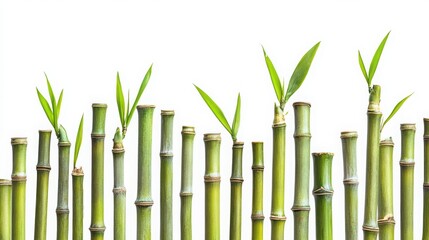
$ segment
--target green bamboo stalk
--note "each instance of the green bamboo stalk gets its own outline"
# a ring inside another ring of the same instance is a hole
[[[10,240],[11,238],[11,231],[12,211],[11,213],[12,207],[12,183],[10,180],[4,179],[0,179],[0,203],[1,201],[0,208],[0,239]]]
[[[49,173],[51,169],[50,162],[50,156],[51,130],[39,130],[39,141],[38,158],[38,162],[36,167],[37,173],[36,205],[35,210],[34,240],[42,240],[46,239],[47,227],[47,218],[48,200],[49,178]]]
[[[27,138],[12,138],[11,142],[13,153],[13,169],[11,178],[12,180],[12,240],[24,240],[26,235],[25,227],[26,197],[26,183],[27,179],[26,172],[26,160]]]
[[[295,115],[295,131],[294,135],[295,143],[295,192],[294,203],[292,209],[294,216],[294,240],[308,240],[309,214],[310,209],[309,202],[309,186],[310,164],[310,141],[311,137],[310,126],[310,109],[311,105],[309,103],[301,102],[296,102],[293,104]]]
[[[181,183],[181,188],[180,192],[181,202],[181,240],[192,240],[192,199],[193,191],[192,192],[193,183],[192,185],[193,180],[192,176],[193,172],[193,144],[195,135],[195,131],[194,127],[188,126],[182,126],[182,150]]]
[[[92,141],[92,162],[91,185],[91,224],[89,229],[91,233],[91,239],[94,240],[104,239],[104,232],[106,228],[104,224],[104,149],[105,127],[105,121],[107,106],[106,104],[92,104],[93,112],[93,121],[91,137]]]
[[[378,222],[379,228],[379,240],[394,240],[394,228],[395,222],[393,212],[393,169],[392,165],[393,159],[393,154],[394,144],[391,138],[384,140],[380,142],[380,180],[379,203],[378,212],[379,218]]]
[[[83,187],[84,172],[83,172],[82,168],[74,168],[71,175],[72,175],[73,199],[73,210],[72,225],[73,223],[72,238],[74,240],[83,240],[83,227],[84,203],[83,196],[84,192]]]
[[[422,240],[429,240],[429,118],[425,118],[423,119],[424,125],[424,168],[423,199],[423,225]]]
[[[315,199],[316,219],[316,239],[321,240],[332,240],[332,199],[333,195],[332,180],[332,161],[334,154],[332,153],[313,153],[314,173],[314,183],[313,194]]]
[[[252,166],[253,174],[253,180],[252,203],[252,213],[251,217],[252,221],[252,240],[263,240],[263,225],[264,221],[263,206],[263,177],[264,165],[263,146],[263,142],[252,142],[252,148],[253,162]]]
[[[231,184],[231,188],[230,207],[231,207],[230,214],[230,240],[241,240],[241,231],[242,199],[242,185],[243,181],[242,170],[242,157],[243,147],[244,143],[235,141],[233,144],[233,148],[232,150],[233,154],[232,159],[232,171],[230,180]]]
[[[401,240],[413,240],[413,222],[414,200],[414,167],[415,163],[414,158],[414,147],[415,131],[416,129],[415,124],[401,124],[401,158],[400,162],[401,170],[401,233]]]
[[[126,189],[124,183],[124,158],[125,150],[123,144],[123,139],[121,134],[120,129],[117,129],[113,141],[114,142],[112,151],[113,157],[114,185],[113,191],[114,199],[114,229],[113,236],[115,240],[122,240],[126,239]]]
[[[151,105],[137,105],[138,115],[138,177],[137,198],[135,202],[137,213],[137,240],[151,240],[151,208],[153,204],[151,193],[151,175],[152,169],[151,165],[152,155],[152,133],[153,113],[155,106]]]
[[[59,160],[58,183],[57,206],[56,210],[57,218],[57,239],[64,240],[68,239],[69,221],[69,209],[68,205],[69,193],[69,183],[70,149],[71,144],[68,139],[67,134],[64,128],[60,126],[60,130],[58,146]]]
[[[221,179],[220,174],[220,154],[221,136],[217,132],[212,134],[204,134],[205,152],[205,162],[206,166],[204,178],[205,186],[205,240],[220,240],[220,183]]]
[[[354,131],[350,131],[348,132],[341,132],[342,147],[343,157],[344,177],[345,199],[345,240],[358,240],[358,185],[357,166],[356,149],[356,145],[358,134]]]
[[[367,133],[367,142],[366,165],[366,177],[364,222],[363,226],[364,240],[376,240],[379,231],[377,221],[378,192],[379,190],[379,150],[381,118],[382,114],[379,108],[381,87],[375,84],[371,90],[367,114],[368,118]]]

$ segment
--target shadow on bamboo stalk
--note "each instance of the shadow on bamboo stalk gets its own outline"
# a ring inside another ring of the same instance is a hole
[[[12,239],[17,240],[24,240],[26,235],[26,193],[26,183],[27,179],[26,172],[26,160],[27,138],[12,138],[11,142],[13,153],[13,169],[11,178],[12,180]]]
[[[424,171],[423,192],[423,229],[422,240],[429,240],[429,118],[425,118],[423,119],[424,127],[424,133],[423,137],[424,141]]]
[[[252,240],[263,240],[263,230],[264,226],[263,225],[264,221],[263,206],[263,179],[264,169],[263,142],[252,142],[252,149],[253,161],[252,168],[253,172],[252,205],[252,213],[251,217],[252,221]]]
[[[4,179],[0,179],[0,202],[3,204],[0,204],[0,239],[5,239],[9,240],[11,239],[12,209],[12,183],[10,180]]]

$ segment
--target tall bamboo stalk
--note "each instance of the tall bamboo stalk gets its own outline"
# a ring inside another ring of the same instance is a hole
[[[42,240],[46,239],[47,225],[48,194],[49,184],[49,173],[51,169],[50,162],[50,156],[51,130],[39,130],[39,141],[38,158],[38,162],[36,167],[37,173],[36,205],[35,210],[34,240]]]
[[[332,165],[333,153],[313,153],[314,173],[314,183],[313,194],[315,199],[316,219],[316,239],[321,240],[332,240],[332,199],[333,195],[332,180]]]
[[[311,137],[310,126],[310,109],[311,105],[309,103],[301,102],[296,102],[293,104],[295,115],[295,131],[294,135],[295,143],[295,192],[294,203],[292,209],[294,216],[294,240],[308,240],[309,213],[310,209],[309,202],[309,186],[310,164],[310,141]]]
[[[91,239],[94,240],[104,239],[104,233],[105,229],[104,220],[104,150],[105,128],[105,121],[107,106],[106,104],[92,104],[93,112],[93,120],[91,137],[92,141],[92,162],[91,185],[91,225],[89,229],[91,232]]]
[[[413,220],[414,198],[414,167],[415,163],[414,158],[414,147],[415,131],[416,129],[415,124],[401,124],[400,128],[401,130],[401,158],[400,162],[401,170],[401,233],[401,240],[413,240]]]
[[[124,158],[125,150],[123,144],[123,139],[120,131],[118,127],[113,140],[114,141],[112,152],[113,156],[114,184],[113,192],[114,198],[114,223],[113,238],[116,240],[126,240],[126,189],[124,183]]]
[[[26,183],[27,179],[26,172],[26,160],[27,138],[12,138],[11,142],[13,153],[13,169],[11,178],[12,180],[12,240],[24,240],[26,235],[25,225],[26,199]]]
[[[10,180],[4,179],[0,179],[0,203],[1,201],[0,208],[0,239],[4,239],[9,240],[11,239],[11,229],[12,211],[11,213],[12,207],[12,183]]]
[[[70,148],[71,144],[68,139],[67,134],[61,126],[59,137],[58,148],[59,158],[58,185],[57,206],[56,210],[57,218],[57,239],[64,240],[68,239],[69,221],[69,209],[68,205],[69,193],[69,177],[70,169],[69,171],[70,161]]]
[[[73,199],[73,210],[72,225],[73,223],[72,230],[72,240],[83,240],[83,226],[84,204],[84,200],[83,193],[84,195],[83,185],[84,173],[82,168],[74,168],[71,175],[72,175]]]
[[[366,165],[366,176],[364,218],[363,231],[365,240],[376,240],[379,231],[377,221],[378,192],[379,190],[379,153],[380,131],[380,123],[382,114],[380,111],[380,101],[381,87],[377,85],[374,85],[370,94],[369,102],[367,114],[368,118],[367,133],[367,142]]]
[[[151,175],[152,169],[151,165],[152,157],[152,132],[153,114],[155,106],[151,105],[137,105],[138,115],[138,175],[137,198],[135,203],[137,210],[137,240],[151,240],[151,208],[153,204],[151,193]]]
[[[220,240],[220,183],[221,179],[220,174],[220,152],[221,138],[220,134],[215,133],[211,134],[204,134],[205,152],[205,162],[206,166],[204,178],[205,186],[205,240]]]
[[[263,142],[252,142],[252,149],[253,161],[252,168],[253,172],[252,205],[252,213],[251,217],[252,221],[252,240],[263,240],[263,224],[264,220],[263,207],[263,179],[264,165],[263,146]]]
[[[394,240],[394,228],[395,222],[393,212],[393,154],[394,144],[391,138],[380,141],[380,178],[379,203],[378,212],[379,218],[378,222],[380,231],[379,236],[380,240]]]
[[[425,118],[423,119],[424,125],[424,168],[423,199],[423,227],[422,240],[429,240],[429,118]]]
[[[244,143],[235,141],[233,144],[233,148],[232,150],[233,154],[232,159],[232,171],[230,180],[231,184],[231,188],[230,207],[231,207],[230,214],[230,240],[241,240],[241,226],[242,204],[242,185],[243,181],[242,170],[242,157],[243,147]]]
[[[188,126],[182,126],[182,150],[181,183],[181,188],[180,192],[181,202],[181,219],[180,223],[181,227],[181,240],[192,240],[192,201],[193,189],[192,191],[193,184],[193,180],[192,176],[193,172],[193,146],[195,134],[195,130],[194,127]]]
[[[356,145],[358,134],[354,131],[349,132],[341,132],[342,147],[343,157],[344,179],[343,181],[345,190],[345,240],[358,240],[358,185],[357,166],[356,149]]]

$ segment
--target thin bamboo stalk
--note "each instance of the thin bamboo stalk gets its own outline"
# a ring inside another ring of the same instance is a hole
[[[100,240],[104,239],[104,232],[106,228],[104,222],[104,150],[105,128],[105,121],[107,106],[106,104],[92,104],[93,114],[93,120],[91,137],[92,141],[92,159],[91,182],[91,224],[89,229],[91,233],[91,240]]]
[[[389,138],[380,142],[380,180],[379,203],[378,212],[379,218],[378,222],[380,231],[379,236],[380,240],[394,240],[394,227],[395,223],[393,211],[393,153],[394,145],[393,140]]]
[[[193,178],[192,179],[193,171],[193,146],[195,134],[195,130],[194,127],[188,126],[182,126],[182,149],[181,184],[180,196],[181,198],[181,240],[192,240],[192,212]]]
[[[364,240],[376,240],[378,233],[377,212],[379,184],[379,151],[381,114],[379,105],[380,101],[381,87],[377,85],[374,85],[370,95],[367,114],[368,118],[367,133],[366,171],[365,201],[364,221],[363,226]]]
[[[358,134],[354,131],[349,132],[341,132],[342,148],[343,156],[344,178],[343,182],[345,190],[345,240],[358,240],[358,185],[357,166],[356,149],[356,145]]]
[[[71,175],[72,175],[73,199],[73,210],[72,225],[73,223],[72,230],[72,236],[73,240],[83,240],[83,233],[84,199],[84,192],[83,187],[84,173],[82,168],[74,168]]]
[[[38,162],[36,167],[37,173],[36,205],[35,210],[34,240],[42,240],[46,239],[47,227],[47,218],[48,200],[49,178],[49,173],[51,169],[50,162],[50,152],[51,134],[51,130],[40,130],[39,134]]]
[[[423,119],[424,125],[424,171],[423,192],[423,223],[422,240],[429,240],[429,118],[425,118]]]
[[[151,240],[151,208],[153,204],[151,193],[151,177],[152,169],[151,165],[152,157],[152,132],[153,114],[155,106],[151,105],[137,105],[138,115],[138,177],[137,198],[135,202],[137,213],[137,240]]]
[[[295,115],[295,131],[294,135],[295,143],[295,190],[294,203],[292,209],[294,216],[294,240],[308,240],[309,215],[310,208],[309,203],[309,192],[310,158],[310,141],[311,137],[310,126],[310,109],[311,105],[309,103],[301,102],[297,102],[293,104]]]
[[[0,239],[10,240],[11,239],[11,235],[12,207],[12,183],[10,180],[4,179],[0,179],[0,203],[1,201],[0,208]]]
[[[114,200],[114,223],[113,238],[116,240],[126,240],[126,189],[124,183],[124,158],[125,150],[123,144],[123,139],[121,135],[119,128],[115,134],[113,141],[114,142],[112,152],[113,156],[114,184],[113,192]]]
[[[205,152],[205,162],[206,166],[204,178],[205,186],[205,240],[220,240],[220,183],[221,179],[220,174],[220,152],[221,138],[220,134],[215,133],[211,134],[204,134]]]
[[[332,180],[332,165],[333,153],[313,153],[314,173],[314,183],[313,194],[315,199],[316,219],[316,239],[321,240],[332,240],[332,199],[333,195]]]
[[[27,138],[12,138],[11,142],[13,153],[13,169],[11,178],[12,180],[12,240],[24,240],[26,235],[25,215],[26,209],[26,183],[27,179],[26,172],[26,160]]]
[[[65,130],[61,127],[59,140],[58,144],[59,162],[58,181],[57,204],[56,212],[57,216],[57,239],[64,240],[68,239],[69,225],[69,209],[68,205],[69,195],[69,167],[70,148],[71,144],[68,139]]]
[[[251,217],[252,221],[252,240],[263,240],[263,225],[264,221],[263,206],[263,179],[264,165],[263,146],[263,142],[252,142],[252,148],[253,162],[252,166],[253,176],[252,206],[252,213]]]
[[[230,207],[231,207],[230,214],[230,240],[241,240],[241,231],[242,209],[242,185],[243,181],[242,168],[242,155],[244,142],[234,142],[232,152],[233,152],[232,161],[232,171],[230,180],[231,184],[231,188]]]
[[[401,124],[401,161],[400,159],[401,172],[401,238],[403,240],[413,240],[413,222],[414,200],[414,167],[415,163],[414,158],[414,147],[415,131],[416,129],[415,124]]]

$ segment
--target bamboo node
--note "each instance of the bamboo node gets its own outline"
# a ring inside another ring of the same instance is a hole
[[[69,209],[65,208],[56,208],[56,212],[58,215],[61,214],[69,214],[70,210],[69,212]]]
[[[381,225],[391,224],[395,224],[394,216],[391,214],[386,215],[384,218],[378,220],[378,224]]]
[[[294,133],[293,137],[296,138],[301,138],[306,137],[310,138],[312,137],[311,133]]]
[[[115,194],[124,194],[125,196],[126,192],[126,188],[124,187],[116,187],[118,188],[113,188],[112,192]]]
[[[185,134],[195,135],[195,128],[192,126],[182,126],[182,132],[180,133]]]
[[[302,211],[310,211],[310,206],[293,206],[291,209],[293,212]]]
[[[242,142],[236,141],[238,142],[234,142],[233,145],[233,149],[242,149],[244,145],[244,142]]]
[[[36,171],[45,171],[49,172],[51,170],[51,166],[47,165],[36,165]]]
[[[244,182],[244,179],[240,177],[231,177],[230,180],[231,183],[240,183]]]
[[[206,133],[208,134],[204,134],[203,140],[206,141],[221,141],[221,137],[220,133]]]
[[[257,171],[263,171],[264,169],[264,165],[252,165],[252,170]]]
[[[333,190],[325,189],[323,186],[315,190],[313,190],[313,195],[317,196],[322,195],[333,195],[334,191]]]
[[[429,183],[424,183],[423,186],[424,190],[429,190]]]
[[[211,182],[219,182],[221,181],[221,177],[219,176],[204,176],[204,182],[210,183]]]
[[[96,139],[104,139],[105,138],[105,134],[95,133],[91,133],[91,138]]]
[[[120,153],[124,153],[125,151],[124,147],[123,146],[119,147],[114,146],[112,150],[112,153],[116,154]]]
[[[107,227],[92,227],[92,226],[88,229],[92,232],[97,233],[104,233],[106,228]]]
[[[344,179],[343,182],[344,185],[359,185],[358,179],[354,178],[350,178],[348,179]]]
[[[162,152],[158,155],[160,155],[160,157],[173,157],[173,153],[171,152]]]
[[[272,128],[277,128],[286,127],[286,123],[283,121],[284,122],[274,123],[273,122]]]
[[[13,183],[9,180],[5,179],[0,179],[0,186],[8,186],[12,184]]]
[[[192,198],[193,194],[192,192],[180,192],[180,197],[186,197],[191,196]]]
[[[153,206],[154,202],[152,201],[142,201],[138,200],[140,201],[135,201],[135,205],[138,207],[149,207]]]
[[[71,145],[72,144],[68,141],[60,141],[62,142],[58,142],[58,146],[61,147],[70,147]]]
[[[264,220],[265,218],[263,214],[252,214],[251,217],[252,220]]]
[[[400,160],[399,163],[401,167],[413,167],[415,166],[415,162],[414,161],[412,162],[405,160]]]
[[[287,217],[286,219],[286,216],[281,216],[271,215],[270,218],[270,220],[275,221],[286,221]]]
[[[377,233],[379,232],[379,228],[377,227],[376,227],[365,225],[364,224],[362,228],[363,230],[364,231]]]
[[[429,135],[424,135],[423,138],[425,140],[429,140]]]
[[[12,182],[18,182],[25,181],[27,180],[27,176],[25,175],[24,175],[13,174],[11,177]]]

